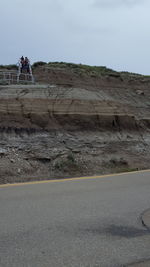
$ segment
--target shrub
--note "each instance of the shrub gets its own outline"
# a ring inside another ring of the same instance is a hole
[[[75,161],[75,160],[74,156],[72,152],[70,152],[67,157],[67,159],[70,163],[74,163]]]
[[[77,164],[76,163],[75,158],[72,152],[69,152],[66,158],[58,159],[60,160],[56,162],[54,166],[55,168],[61,170],[65,171],[71,168],[71,169],[73,168],[77,168]]]
[[[46,65],[48,63],[41,61],[37,61],[39,62],[35,62],[32,66],[33,68],[37,68],[35,67]]]
[[[9,65],[0,65],[0,69],[8,69],[6,70],[18,69],[17,65],[13,64]]]

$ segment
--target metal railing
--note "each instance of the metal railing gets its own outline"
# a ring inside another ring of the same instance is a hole
[[[0,82],[3,82],[9,84],[26,83],[34,83],[34,78],[32,74],[31,72],[31,74],[27,73],[22,73],[18,71],[19,72],[15,71],[0,71]]]

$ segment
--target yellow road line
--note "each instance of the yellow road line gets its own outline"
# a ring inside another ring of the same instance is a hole
[[[73,181],[96,179],[100,179],[110,177],[126,175],[140,173],[150,172],[150,168],[149,170],[145,170],[139,171],[128,172],[113,174],[104,175],[98,176],[94,176],[80,177],[70,178],[50,180],[35,181],[29,182],[20,183],[8,184],[4,184],[0,185],[0,188],[13,187],[17,186],[32,185],[39,184],[54,183],[58,182]]]

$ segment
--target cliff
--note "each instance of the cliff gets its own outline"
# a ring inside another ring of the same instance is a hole
[[[1,159],[0,164],[0,183],[37,179],[47,179],[85,175],[91,175],[148,168],[150,167],[148,161],[150,145],[150,78],[145,76],[126,73],[120,73],[101,67],[92,67],[81,65],[58,63],[53,63],[49,64],[33,65],[33,72],[36,80],[36,84],[3,85],[0,86],[0,152]]]

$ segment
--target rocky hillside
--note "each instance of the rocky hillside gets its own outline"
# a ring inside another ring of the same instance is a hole
[[[0,85],[0,178],[1,183],[20,181],[26,181],[34,179],[47,179],[78,176],[94,175],[106,173],[135,170],[139,169],[150,168],[149,160],[150,142],[150,77],[122,72],[119,73],[104,67],[93,67],[81,65],[61,63],[51,63],[47,64],[41,62],[33,64],[33,71],[36,82],[34,85],[23,84],[17,85]]]

